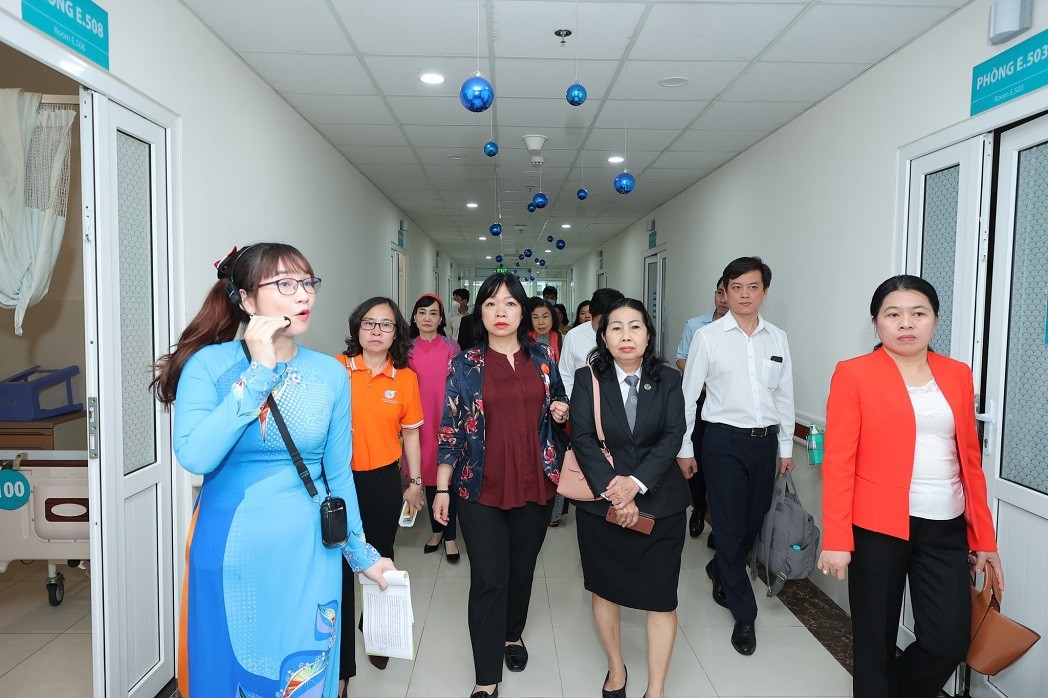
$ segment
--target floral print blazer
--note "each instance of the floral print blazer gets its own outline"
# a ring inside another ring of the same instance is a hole
[[[480,495],[484,464],[485,438],[484,403],[482,393],[485,348],[479,346],[467,350],[453,357],[449,365],[444,406],[438,437],[438,463],[454,466],[450,489],[460,497],[469,501],[476,501]],[[522,348],[535,364],[544,383],[545,399],[539,423],[539,440],[543,470],[553,483],[559,482],[562,454],[554,447],[553,422],[549,409],[553,400],[568,402],[557,366],[549,346],[529,342]]]

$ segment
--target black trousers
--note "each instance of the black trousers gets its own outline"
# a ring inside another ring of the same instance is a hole
[[[461,499],[458,504],[462,532],[471,569],[471,581],[468,604],[468,620],[477,685],[501,683],[505,643],[519,640],[526,625],[536,561],[548,528],[553,500],[546,504],[527,503],[522,507],[504,510]]]
[[[454,541],[457,537],[457,497],[451,497],[448,512],[449,521],[446,526],[436,521],[433,516],[432,503],[436,493],[437,486],[426,486],[425,491],[427,499],[427,513],[431,525],[431,529],[434,534],[443,532],[443,541]]]
[[[756,619],[757,609],[745,562],[759,533],[771,502],[777,465],[778,442],[776,434],[754,437],[724,428],[714,422],[707,425],[702,447],[702,459],[714,529],[716,533],[713,571],[723,586],[728,607],[736,621],[751,622]]]
[[[399,517],[403,500],[403,489],[398,462],[369,471],[358,471],[353,473],[359,511],[367,542],[374,546],[382,556],[393,559],[395,538],[399,525]],[[348,679],[356,675],[354,622],[355,616],[354,584],[355,576],[347,562],[343,559],[341,640],[339,678]]]
[[[910,517],[910,540],[905,540],[853,526],[855,548],[848,573],[853,631],[854,660],[853,693],[858,698],[934,698],[967,653],[970,633],[971,603],[965,518],[961,516],[946,522]],[[896,658],[896,641],[905,584],[908,577],[917,638]]]
[[[701,412],[705,397],[705,392],[702,392],[697,402],[696,420],[692,435],[694,450],[698,463],[698,472],[689,479],[688,483],[694,510],[703,514],[707,511],[707,489],[703,472],[701,450],[706,427],[706,423],[701,420]]]

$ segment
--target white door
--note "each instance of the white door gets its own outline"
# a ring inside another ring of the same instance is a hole
[[[148,388],[155,359],[169,350],[169,225],[167,131],[98,94],[84,90],[81,101],[84,121],[85,291],[87,349],[86,381],[90,412],[89,466],[93,501],[101,505],[92,511],[92,528],[94,696],[152,698],[175,676],[171,434],[169,416],[159,409]]]
[[[644,301],[656,330],[656,351],[661,355],[666,332],[665,295],[666,288],[667,254],[664,250],[644,257]]]
[[[1007,587],[1001,609],[1006,615],[1044,634],[1048,631],[1048,601],[1045,594],[1045,571],[1048,566],[1048,422],[1048,222],[1048,116],[1002,133],[999,148],[995,228],[992,249],[993,268],[989,318],[984,409],[989,419],[984,434],[984,466],[996,519],[998,542],[1004,566]],[[988,680],[988,684],[1005,697],[1048,696],[1048,643],[1041,641],[1015,665]]]
[[[989,187],[984,187],[984,177],[990,170],[988,163],[992,155],[990,137],[979,136],[911,161],[907,225],[906,272],[923,277],[935,287],[940,300],[940,318],[931,345],[933,350],[948,355],[973,367],[977,387],[981,376],[987,259],[988,220],[981,214],[987,207]],[[914,641],[914,620],[909,595],[907,591],[898,634],[898,646],[905,647]],[[950,680],[945,688],[950,695],[958,695],[963,677],[959,674]]]

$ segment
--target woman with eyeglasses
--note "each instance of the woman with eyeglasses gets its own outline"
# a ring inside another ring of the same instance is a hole
[[[343,368],[328,356],[297,344],[297,337],[307,330],[320,281],[303,255],[289,244],[261,243],[234,250],[217,264],[218,277],[197,314],[183,331],[173,352],[158,359],[152,388],[165,409],[174,405],[173,447],[181,466],[203,478],[187,543],[178,665],[179,690],[182,696],[287,695],[296,684],[308,682],[313,695],[335,698],[338,682],[333,657],[338,657],[342,608],[338,600],[344,562],[384,587],[383,572],[395,568],[365,541],[350,467],[349,384]],[[275,403],[321,497],[329,492],[345,501],[349,539],[342,549],[324,547],[316,500],[309,495],[277,427],[269,399]],[[234,340],[241,329],[244,342]]]
[[[412,343],[407,323],[394,301],[385,297],[373,297],[358,305],[350,315],[346,350],[336,357],[345,365],[350,377],[353,451],[352,466],[361,516],[370,543],[383,555],[391,559],[402,506],[405,502],[413,515],[425,505],[421,474],[421,452],[419,432],[424,420],[417,376],[407,365]],[[356,673],[352,642],[343,642],[341,678],[348,679]],[[352,570],[344,568],[343,603],[351,608],[354,590]],[[369,660],[377,669],[385,669],[389,657],[370,655]],[[352,636],[352,619],[344,614],[343,634]],[[401,474],[402,457],[411,483],[405,491]]]

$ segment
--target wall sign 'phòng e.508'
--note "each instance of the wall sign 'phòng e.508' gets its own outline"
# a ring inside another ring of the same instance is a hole
[[[26,22],[107,70],[109,69],[109,38],[108,13],[90,0],[22,0],[22,19]]]
[[[978,65],[973,68],[970,115],[974,115],[1031,92],[1048,84],[1048,29]]]

